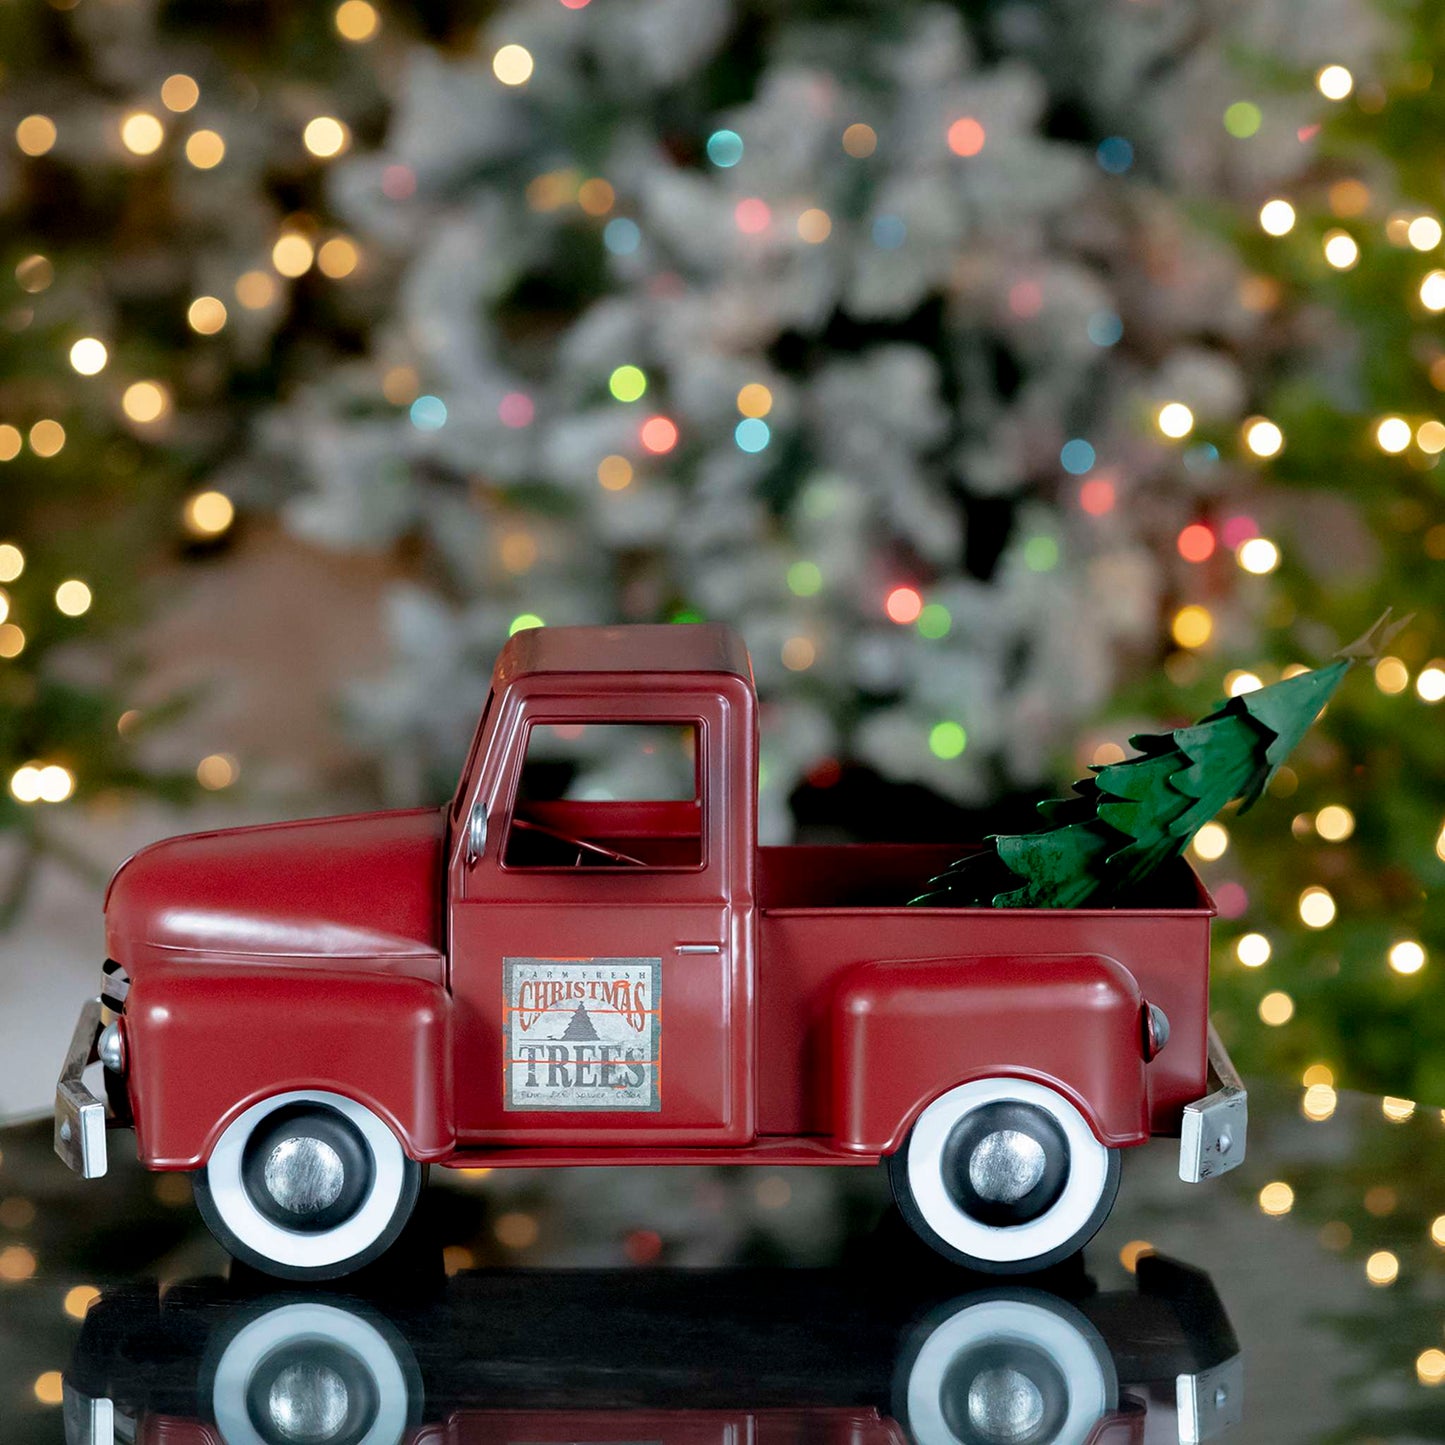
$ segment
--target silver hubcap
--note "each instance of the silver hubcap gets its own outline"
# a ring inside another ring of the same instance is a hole
[[[980,1435],[1008,1444],[1027,1438],[1041,1423],[1045,1409],[1042,1394],[1032,1380],[1016,1369],[1004,1366],[982,1371],[970,1385],[967,1398],[968,1421]]]
[[[264,1177],[268,1192],[281,1208],[302,1216],[318,1213],[335,1203],[345,1186],[345,1170],[341,1159],[335,1150],[323,1140],[307,1137],[293,1137],[284,1140],[273,1150],[265,1164]]]
[[[1018,1130],[1004,1129],[986,1135],[972,1152],[968,1166],[970,1185],[980,1197],[1001,1203],[1013,1203],[1027,1195],[1039,1182],[1043,1175],[1046,1163],[1044,1150],[1037,1140]]]
[[[350,1404],[347,1388],[341,1376],[323,1364],[297,1363],[286,1368],[275,1379],[269,1393],[268,1406],[272,1422],[278,1431],[288,1439],[307,1445],[333,1437],[346,1421]]]

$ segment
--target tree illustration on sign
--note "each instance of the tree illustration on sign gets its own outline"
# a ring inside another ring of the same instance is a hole
[[[1231,698],[1197,723],[1168,733],[1137,735],[1129,739],[1139,756],[1093,768],[1094,776],[1075,784],[1075,796],[1038,805],[1047,826],[1030,834],[992,836],[985,849],[960,860],[935,879],[914,905],[954,907],[1078,907],[1109,902],[1148,879],[1161,865],[1182,853],[1200,827],[1231,802],[1238,801],[1242,812],[1253,805],[1356,662],[1375,659],[1410,618],[1390,625],[1388,612],[1365,636],[1339,652],[1331,664]]]
[[[592,1021],[583,1004],[579,1004],[562,1035],[559,1036],[559,1041],[599,1041],[599,1036]]]

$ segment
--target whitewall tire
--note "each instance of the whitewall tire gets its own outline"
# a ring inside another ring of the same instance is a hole
[[[263,1101],[242,1112],[221,1134],[206,1165],[194,1178],[196,1202],[208,1227],[230,1254],[264,1272],[288,1279],[317,1280],[344,1276],[379,1257],[397,1238],[414,1208],[422,1184],[422,1167],[407,1156],[392,1129],[363,1105],[335,1093],[295,1090]]]
[[[421,1377],[412,1352],[400,1334],[381,1317],[357,1305],[303,1299],[250,1312],[211,1342],[199,1377],[201,1411],[230,1445],[400,1445],[420,1419],[422,1403]]]
[[[997,1274],[1025,1273],[1046,1268],[1082,1249],[1108,1216],[1119,1187],[1119,1152],[1100,1143],[1078,1109],[1054,1089],[1027,1080],[999,1078],[974,1081],[954,1088],[932,1102],[917,1119],[903,1148],[888,1159],[889,1176],[898,1207],[915,1232],[941,1254],[970,1269]]]
[[[1118,1407],[1118,1378],[1111,1354],[1097,1330],[1077,1309],[1055,1298],[1033,1290],[1002,1290],[944,1307],[922,1322],[902,1354],[894,1382],[894,1414],[916,1445],[1084,1445],[1102,1418]]]

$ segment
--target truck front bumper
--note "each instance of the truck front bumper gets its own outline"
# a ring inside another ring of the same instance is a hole
[[[1244,1161],[1246,1150],[1247,1120],[1247,1093],[1227,1051],[1210,1022],[1208,1029],[1208,1078],[1212,1092],[1185,1107],[1182,1121],[1179,1173],[1184,1182],[1200,1182],[1232,1170]]]
[[[98,1060],[97,1046],[104,1024],[101,1000],[94,997],[83,1006],[57,1085],[55,1108],[54,1146],[57,1154],[73,1171],[87,1179],[103,1176],[107,1171],[106,1106],[83,1082],[84,1069]]]

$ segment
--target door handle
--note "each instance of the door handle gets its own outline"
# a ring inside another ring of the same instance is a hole
[[[706,955],[721,954],[723,945],[715,943],[678,943],[676,947],[676,953],[683,955]]]

